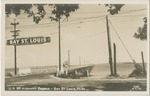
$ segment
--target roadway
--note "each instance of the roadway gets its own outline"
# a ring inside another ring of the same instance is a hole
[[[106,65],[102,67],[102,65],[95,65],[91,71],[90,73],[91,77],[89,77],[78,79],[68,79],[55,77],[54,75],[47,73],[41,74],[37,74],[25,76],[21,76],[9,78],[5,78],[6,86],[6,90],[8,90],[7,88],[11,86],[23,86],[28,88],[29,87],[34,86],[38,86],[43,87],[44,85],[44,88],[50,87],[62,87],[62,86],[66,88],[85,88],[82,90],[75,90],[78,91],[96,91],[96,90],[100,91],[104,90],[105,91],[128,91],[132,89],[132,87],[137,86],[139,86],[140,87],[142,91],[146,90],[146,79],[136,79],[132,78],[124,79],[110,79],[102,78],[103,77],[107,77],[105,76],[109,75],[109,65]],[[52,88],[52,91],[57,91],[53,89],[55,88]],[[64,91],[70,90],[68,89],[64,89]],[[120,86],[124,86],[122,87],[120,89]],[[59,91],[63,91],[61,90],[56,90]],[[101,78],[99,78],[100,76]]]

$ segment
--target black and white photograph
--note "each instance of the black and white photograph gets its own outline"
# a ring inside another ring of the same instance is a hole
[[[63,92],[71,91],[76,92],[102,92],[147,92],[149,89],[149,49],[148,45],[149,41],[149,29],[148,25],[149,21],[149,8],[148,3],[132,4],[120,3],[99,3],[95,4],[61,3],[16,3],[8,3],[4,4],[5,10],[4,17],[5,21],[4,42],[4,69],[4,92],[24,91],[30,91]]]

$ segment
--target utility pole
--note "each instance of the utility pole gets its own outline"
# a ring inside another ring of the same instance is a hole
[[[71,64],[70,61],[70,50],[68,50],[68,64],[70,65]]]
[[[114,48],[114,74],[116,77],[117,73],[116,62],[116,44],[115,43],[113,44]]]
[[[60,17],[58,18],[58,22],[59,34],[59,72],[61,72],[61,39],[60,26]]]
[[[17,74],[17,47],[14,43],[14,72],[16,76]],[[20,22],[16,22],[16,19],[14,19],[14,23],[12,23],[10,24],[14,26],[14,31],[9,31],[15,33],[12,35],[14,38],[15,40],[18,35],[19,37],[18,32],[19,31],[21,30],[16,30],[16,25],[20,24],[18,23]]]
[[[112,76],[113,74],[113,68],[112,55],[111,46],[111,42],[109,30],[108,19],[107,15],[106,17],[106,21],[107,31],[108,45],[109,56],[110,70]]]
[[[79,65],[81,65],[81,57],[79,55]]]
[[[143,67],[144,74],[146,75],[145,65],[144,60],[143,52],[141,52],[142,59]]]

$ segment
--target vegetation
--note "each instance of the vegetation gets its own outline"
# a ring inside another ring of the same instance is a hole
[[[52,9],[50,18],[51,20],[58,21],[59,18],[60,20],[62,16],[65,16],[67,18],[69,17],[71,12],[75,12],[78,8],[79,10],[79,5],[77,4],[6,4],[5,9],[6,15],[9,16],[11,14],[15,14],[16,16],[20,15],[21,12],[24,11],[24,13],[28,14],[28,17],[32,17],[31,16],[33,17],[33,21],[37,23],[38,24],[40,20],[42,20],[46,14],[45,7],[46,6],[50,7]],[[122,6],[125,4],[105,4],[106,7],[109,7],[109,10],[107,11],[111,12],[109,13],[113,15],[118,13],[118,11],[120,11]],[[33,10],[32,12],[31,9],[34,7],[36,7],[38,11],[36,14]]]
[[[70,15],[70,12],[75,12],[79,7],[79,5],[77,4],[6,4],[5,9],[5,11],[8,17],[11,14],[15,14],[16,16],[20,15],[21,11],[25,11],[23,12],[29,15],[27,16],[30,17],[32,16],[33,18],[33,22],[35,22],[37,24],[44,18],[46,14],[45,7],[46,6],[50,7],[52,10],[53,11],[49,10],[51,11],[51,16],[48,18],[51,19],[53,22],[53,20],[58,21],[59,18],[60,20],[62,16],[65,16],[67,19]],[[36,13],[33,11],[30,10],[34,7],[37,7],[35,8],[39,11]]]
[[[142,40],[147,40],[147,17],[144,17],[143,20],[144,24],[141,28],[140,26],[137,31],[134,35],[135,38]]]
[[[141,65],[137,64],[133,65],[135,66],[135,70],[133,70],[133,72],[128,76],[130,77],[141,78],[145,78],[146,76],[146,74],[144,74],[144,71]]]

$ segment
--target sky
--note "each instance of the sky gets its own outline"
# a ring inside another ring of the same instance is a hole
[[[66,18],[62,18],[61,23],[61,62],[67,61],[68,55],[67,51],[70,50],[70,61],[72,65],[79,65],[79,58],[81,58],[81,64],[95,64],[108,63],[109,60],[107,39],[106,20],[106,15],[108,15],[112,48],[112,54],[113,52],[113,43],[117,44],[116,45],[117,55],[117,62],[132,62],[130,57],[117,35],[118,34],[121,39],[129,52],[132,58],[137,62],[142,62],[141,57],[141,51],[143,51],[145,61],[147,61],[147,45],[148,45],[147,41],[140,41],[139,39],[135,39],[133,36],[139,27],[143,25],[143,19],[147,14],[147,6],[143,4],[127,4],[123,6],[119,14],[113,15],[109,15],[108,8],[103,5],[89,4],[81,4],[76,12],[72,12],[69,17],[67,22]],[[58,22],[51,21],[47,18],[50,16],[50,9],[47,7],[45,7],[47,13],[44,19],[37,24],[34,23],[32,18],[27,17],[27,15],[23,13],[20,16],[16,17],[12,15],[8,17],[5,17],[5,41],[10,40],[8,39],[13,39],[11,31],[13,30],[13,26],[9,24],[14,21],[13,20],[15,17],[19,24],[17,27],[18,30],[21,30],[19,38],[23,38],[34,37],[38,36],[51,37],[51,42],[49,43],[34,45],[29,45],[17,46],[17,67],[43,66],[57,65],[59,64],[58,51]],[[5,68],[14,68],[14,47],[9,45],[5,45]],[[36,11],[34,8],[32,10]]]

